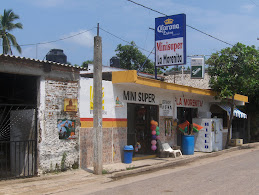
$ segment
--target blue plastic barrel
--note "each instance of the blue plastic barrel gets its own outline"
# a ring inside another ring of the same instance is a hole
[[[132,163],[133,151],[134,149],[132,145],[128,145],[124,146],[124,163],[128,164]]]
[[[185,155],[193,155],[194,153],[194,135],[183,135],[182,138],[182,153]]]

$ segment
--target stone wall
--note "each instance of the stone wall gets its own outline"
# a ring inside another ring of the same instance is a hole
[[[124,147],[127,143],[127,128],[125,127],[114,127],[112,128],[103,128],[103,164],[108,164],[122,162],[123,158],[123,149]],[[86,169],[93,166],[93,151],[94,153],[93,144],[93,133],[94,129],[92,128],[81,128],[80,131],[80,167],[84,169]]]
[[[71,167],[75,163],[79,163],[79,137],[80,121],[79,112],[64,112],[64,98],[78,99],[79,89],[78,81],[71,81],[48,79],[41,79],[40,90],[40,104],[38,118],[39,116],[38,149],[38,164],[39,172],[44,172],[53,170],[57,167],[61,168],[61,161],[64,154],[66,155],[65,165]],[[58,119],[62,119],[75,120],[75,139],[60,139],[59,136],[57,124]]]
[[[182,73],[180,71],[176,71],[175,73],[173,72],[169,75],[165,77],[165,82],[178,84],[181,85],[189,86],[197,88],[206,89],[210,89],[209,85],[209,81],[210,77],[207,72],[205,72],[204,77],[204,79],[191,79],[190,71],[184,71],[184,72],[183,76]]]

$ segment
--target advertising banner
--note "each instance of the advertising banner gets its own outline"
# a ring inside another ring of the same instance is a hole
[[[178,14],[180,15],[175,15],[163,17],[160,17],[155,19],[155,28],[156,60],[156,66],[162,66],[181,65],[186,64],[186,15],[184,14]]]
[[[203,79],[204,77],[204,58],[192,58],[191,61],[191,78]]]

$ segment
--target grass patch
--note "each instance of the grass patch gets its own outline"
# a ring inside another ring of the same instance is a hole
[[[125,168],[127,169],[125,170],[132,170],[136,168],[135,166],[130,166]]]
[[[102,174],[108,174],[110,172],[108,170],[104,169],[102,170]]]

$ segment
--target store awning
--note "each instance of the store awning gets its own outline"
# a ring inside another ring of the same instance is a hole
[[[238,118],[247,118],[247,115],[238,109],[236,108],[234,108],[234,116]],[[228,116],[230,116],[231,112],[231,107],[229,105],[225,104],[218,104],[218,106],[219,106],[226,111],[227,111]]]
[[[154,79],[148,78],[141,76],[138,75],[136,70],[128,70],[126,71],[116,71],[112,72],[112,83],[115,84],[133,84],[137,85],[157,88],[161,89],[165,89],[169,91],[171,91],[183,93],[189,93],[207,96],[215,96],[216,92],[212,91],[212,90],[196,88],[172,83],[170,83]],[[243,95],[235,94],[234,99],[235,100],[243,103],[248,102],[248,97]]]

